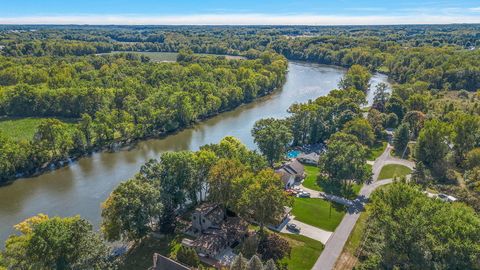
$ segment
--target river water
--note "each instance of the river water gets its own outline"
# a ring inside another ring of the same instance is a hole
[[[107,198],[109,194],[120,182],[133,176],[148,159],[158,157],[160,153],[167,151],[192,150],[198,150],[201,145],[212,143],[216,143],[224,137],[230,135],[237,137],[250,148],[255,148],[250,132],[254,122],[262,118],[271,117],[281,118],[287,116],[286,110],[293,102],[304,102],[326,94],[332,89],[336,88],[338,83],[346,70],[338,67],[299,62],[290,62],[286,82],[283,88],[268,96],[242,106],[232,111],[221,114],[175,134],[159,139],[153,139],[142,141],[133,146],[114,152],[98,152],[77,161],[69,166],[34,177],[18,180],[9,185],[0,188],[0,242],[4,243],[5,239],[13,232],[13,225],[31,216],[42,213],[52,216],[66,216],[79,215],[89,220],[97,227],[100,222],[101,203]],[[387,75],[375,74],[371,80],[372,89],[380,82],[387,82]],[[373,100],[370,92],[368,96],[369,103]]]

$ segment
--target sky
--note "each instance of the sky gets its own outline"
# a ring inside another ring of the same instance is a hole
[[[286,0],[168,0],[17,0],[0,0],[0,24],[162,24],[176,25],[180,24],[219,25],[230,24],[293,25],[297,24],[310,25],[344,25],[407,24],[479,23],[480,23],[480,0],[385,0],[381,1],[363,0],[300,0],[296,1]]]

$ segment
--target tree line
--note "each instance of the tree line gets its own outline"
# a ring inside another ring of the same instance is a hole
[[[60,59],[49,57],[21,58],[0,58],[0,74],[16,79],[2,81],[6,86],[0,88],[0,114],[11,117],[66,117],[78,121],[73,127],[55,119],[47,119],[41,122],[31,141],[18,141],[0,134],[1,145],[0,166],[2,170],[0,177],[2,182],[19,174],[32,172],[39,168],[101,147],[173,131],[189,125],[194,122],[251,101],[257,97],[267,94],[284,84],[287,62],[282,56],[266,52],[257,60],[230,60],[214,57],[199,57],[186,52],[179,55],[179,63],[151,63],[144,58],[128,54],[109,56],[91,56],[64,58]],[[31,73],[44,74],[37,79],[32,81]]]

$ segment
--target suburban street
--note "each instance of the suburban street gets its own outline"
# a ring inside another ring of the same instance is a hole
[[[327,242],[323,251],[312,269],[317,270],[328,270],[333,269],[337,260],[341,254],[344,246],[358,219],[363,208],[363,205],[374,190],[378,187],[392,182],[392,179],[388,179],[377,181],[381,170],[384,165],[391,164],[398,164],[406,166],[413,169],[414,163],[410,161],[392,157],[390,154],[392,147],[389,143],[387,147],[380,157],[377,158],[374,163],[372,169],[373,171],[372,182],[363,186],[354,204],[348,208],[348,211],[335,231]]]

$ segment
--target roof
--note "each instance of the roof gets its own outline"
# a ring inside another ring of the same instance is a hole
[[[283,168],[276,170],[276,173],[279,174],[282,181],[286,186],[288,184],[290,180],[293,175],[284,170],[284,168]]]
[[[313,152],[312,152],[308,154],[303,153],[298,156],[297,158],[300,159],[309,160],[317,162],[319,161],[319,157],[320,157],[317,153]]]
[[[217,204],[211,203],[203,203],[194,210],[199,213],[203,216],[210,220],[212,223],[217,224],[221,223],[221,222],[224,218],[224,212],[222,208]]]
[[[153,267],[151,267],[151,270],[189,270],[190,268],[179,263],[158,253],[154,253],[153,258]]]
[[[248,230],[248,224],[240,218],[236,217],[228,218],[222,225],[221,228],[210,228],[204,231],[203,234],[192,242],[185,243],[192,246],[206,249],[211,251],[216,250],[220,250],[227,244],[228,240],[236,240],[241,238]]]

